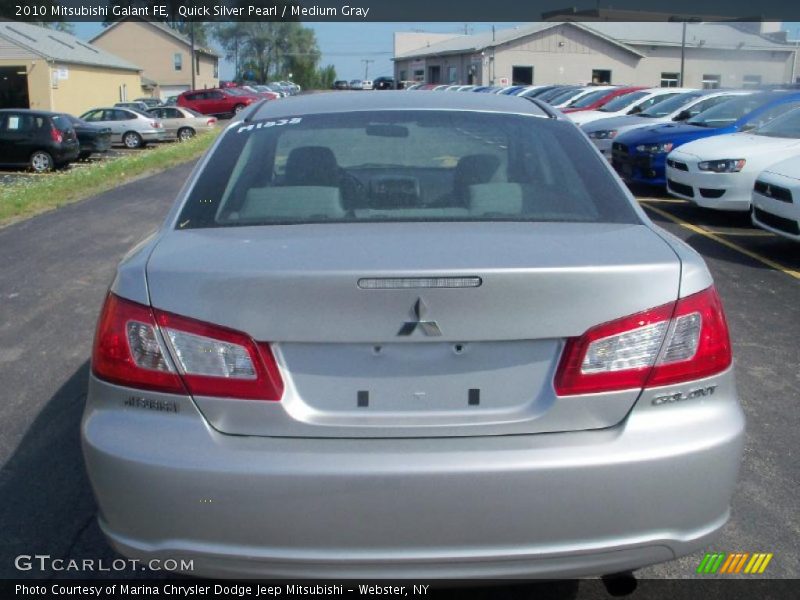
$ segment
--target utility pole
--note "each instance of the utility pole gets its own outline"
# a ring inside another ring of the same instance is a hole
[[[687,22],[684,20],[682,24],[682,39],[681,48],[680,71],[680,81],[679,86],[682,87],[684,86],[684,79],[685,57],[686,36],[687,28]]]
[[[190,56],[191,80],[191,88],[192,90],[196,89],[196,83],[195,60],[195,37],[194,22],[193,19],[190,23],[190,34],[191,52]]]
[[[376,61],[373,59],[362,59],[361,62],[365,64],[365,80],[368,80],[368,76],[369,64]]]

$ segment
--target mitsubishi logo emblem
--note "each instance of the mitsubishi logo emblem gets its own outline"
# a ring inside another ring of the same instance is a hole
[[[765,195],[771,197],[772,195],[772,190],[770,185],[767,185],[764,193]]]
[[[425,318],[428,308],[421,298],[418,298],[414,304],[411,311],[413,320],[404,322],[397,335],[400,336],[411,336],[418,327],[425,336],[441,336],[441,331],[436,321],[432,320],[426,320]]]

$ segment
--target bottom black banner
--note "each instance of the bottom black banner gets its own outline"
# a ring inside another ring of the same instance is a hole
[[[485,581],[459,580],[358,582],[354,581],[226,581],[183,579],[153,581],[131,580],[7,580],[0,582],[0,598],[54,598],[58,599],[159,597],[166,598],[210,598],[261,599],[322,597],[329,598],[353,598],[357,597],[480,600],[574,600],[603,598],[658,599],[678,600],[700,598],[704,600],[763,600],[796,598],[796,581],[769,579],[721,579],[650,580],[624,576],[615,578],[553,581],[517,581],[499,580]]]

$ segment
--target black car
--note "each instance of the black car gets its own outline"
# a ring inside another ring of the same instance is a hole
[[[350,89],[350,86],[348,81],[344,80],[338,80],[333,83],[333,88],[339,90],[346,90]]]
[[[105,153],[111,148],[111,128],[92,124],[77,117],[70,115],[62,115],[70,121],[77,135],[80,147],[79,159],[84,160],[94,153]]]
[[[390,90],[398,88],[393,77],[384,76],[380,76],[373,80],[373,89],[378,90]]]
[[[57,113],[24,109],[2,109],[0,113],[0,164],[6,166],[27,166],[35,172],[45,172],[62,166],[78,158],[80,151],[79,143],[76,132],[67,116]]]

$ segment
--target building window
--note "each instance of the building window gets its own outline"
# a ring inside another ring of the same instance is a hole
[[[594,69],[592,72],[592,84],[610,84],[611,80],[612,74],[610,70]]]
[[[399,73],[399,80],[402,81],[406,81],[406,74],[407,74],[406,70],[400,70]]]
[[[704,74],[702,80],[702,89],[717,89],[720,87],[721,77],[720,75],[712,74]]]
[[[660,82],[661,87],[678,87],[679,77],[679,73],[669,72],[662,72]]]
[[[760,75],[745,75],[743,78],[743,88],[755,88],[760,86],[762,82],[762,79]]]
[[[215,79],[219,78],[219,61],[215,59],[214,63],[213,76]]]
[[[533,85],[533,66],[512,66],[512,85]]]
[[[200,73],[200,58],[199,54],[195,54],[195,66],[196,74],[199,75]]]
[[[182,54],[180,53],[176,53],[173,55],[174,69],[176,71],[181,71],[182,69]]]
[[[413,71],[413,80],[416,82],[423,82],[424,80],[424,70],[420,69]]]
[[[441,83],[441,70],[440,66],[437,65],[428,67],[428,84],[437,84]]]

